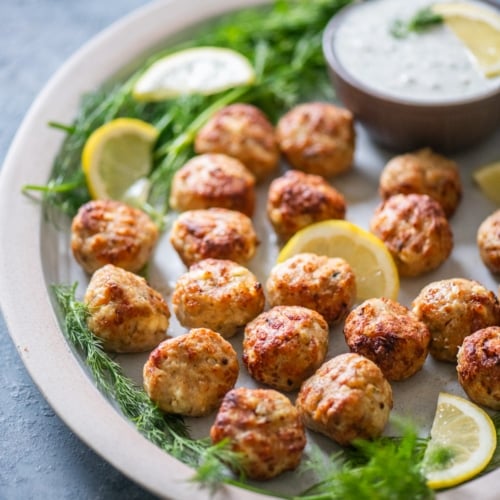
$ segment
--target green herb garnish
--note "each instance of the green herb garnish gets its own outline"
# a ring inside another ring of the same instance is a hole
[[[396,38],[404,38],[411,33],[420,33],[438,24],[442,24],[444,20],[442,16],[434,12],[431,7],[426,7],[419,10],[408,20],[397,19],[393,21],[390,27],[390,33]]]

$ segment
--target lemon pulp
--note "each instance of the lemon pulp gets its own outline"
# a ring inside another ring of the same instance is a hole
[[[133,94],[136,99],[146,101],[159,101],[185,94],[195,94],[210,95],[233,87],[252,83],[255,78],[255,72],[248,59],[238,52],[231,49],[216,47],[197,47],[179,51],[161,58],[150,66],[135,83],[133,90]]]
[[[109,199],[124,200],[129,189],[140,179],[144,178],[150,173],[152,166],[152,149],[159,134],[154,126],[141,120],[129,118],[118,118],[107,123],[95,130],[86,141],[82,154],[82,166],[91,197],[95,199]]]
[[[500,205],[500,161],[497,161],[483,166],[474,171],[473,176],[474,181],[478,184],[481,190],[485,195],[488,198],[492,201]]]
[[[450,3],[436,4],[432,7],[435,12],[443,16],[446,24],[462,42],[467,47],[485,76],[490,77],[500,75],[500,15],[491,9],[483,8],[474,4],[455,3]]]
[[[424,470],[429,486],[434,489],[439,489],[457,485],[477,475],[487,466],[495,451],[497,435],[493,422],[487,413],[478,406],[468,400],[446,393],[440,393],[438,400],[436,412],[431,430],[431,439],[426,450],[423,463]]]

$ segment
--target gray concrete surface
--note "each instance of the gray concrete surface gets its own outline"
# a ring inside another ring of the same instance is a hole
[[[26,371],[8,334],[4,320],[0,315],[0,500],[63,499],[150,500],[154,497],[130,481],[98,456],[75,436],[49,407]],[[51,76],[79,47],[112,22],[148,2],[144,0],[0,0],[0,166],[4,160],[15,133],[33,100]],[[29,293],[26,298],[29,308]]]

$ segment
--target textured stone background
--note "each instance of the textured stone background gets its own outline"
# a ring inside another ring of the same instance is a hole
[[[0,315],[0,500],[62,499],[132,499],[151,500],[152,496],[137,486],[105,462],[76,437],[49,407],[27,373],[7,332],[4,320]],[[146,0],[0,0],[0,165],[2,164],[15,133],[33,100],[54,72],[87,40],[117,19],[146,3]]]

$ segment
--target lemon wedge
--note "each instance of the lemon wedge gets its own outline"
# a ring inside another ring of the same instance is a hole
[[[500,161],[498,161],[482,166],[473,172],[473,178],[487,198],[500,205]]]
[[[282,249],[278,256],[278,262],[282,262],[296,254],[304,252],[310,252],[331,257],[340,257],[346,260],[351,266],[356,277],[357,291],[357,300],[361,301],[375,297],[384,297],[396,300],[399,292],[399,279],[398,272],[391,255],[382,241],[371,233],[350,222],[343,220],[329,220],[313,224],[302,229],[293,236]]]
[[[125,201],[125,196],[130,203],[130,188],[150,173],[152,166],[152,150],[159,134],[154,126],[139,119],[127,118],[118,118],[107,123],[95,130],[85,143],[82,154],[82,166],[91,197],[95,199],[112,199]]]
[[[241,85],[251,84],[255,79],[255,71],[248,59],[238,52],[231,49],[216,47],[199,47],[182,50],[166,56],[153,63],[141,76],[134,85],[133,95],[137,100],[148,101],[159,101],[185,94],[196,94],[209,95]]]
[[[468,49],[476,61],[479,67],[486,77],[492,77],[500,74],[500,14],[491,8],[482,7],[476,4],[468,3],[452,2],[450,3],[437,3],[432,6],[432,10],[443,17],[446,24]]]
[[[431,430],[431,437],[424,456],[423,465],[423,471],[427,479],[428,486],[434,489],[441,489],[457,485],[477,475],[487,466],[495,451],[497,438],[496,429],[489,415],[478,406],[466,399],[446,393],[440,393],[438,398],[437,407]]]

